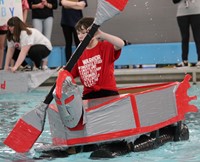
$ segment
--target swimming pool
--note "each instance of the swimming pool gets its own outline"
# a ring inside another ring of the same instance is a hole
[[[47,159],[39,160],[34,160],[33,158],[38,156],[33,149],[28,153],[24,154],[20,154],[16,153],[7,147],[3,144],[3,140],[6,138],[8,133],[12,130],[13,126],[18,119],[26,112],[36,107],[36,105],[42,102],[47,94],[50,88],[49,87],[45,88],[40,88],[29,93],[13,94],[0,95],[0,139],[1,137],[0,146],[0,161],[7,162],[24,162],[28,161],[33,162],[39,161],[40,162],[50,161],[55,162],[66,162],[70,161],[81,162],[89,162],[94,161],[88,158],[91,153],[82,153],[64,158]],[[200,112],[192,114],[188,114],[186,117],[186,124],[188,125],[190,133],[190,138],[188,141],[174,142],[168,143],[161,147],[157,149],[145,152],[133,153],[128,154],[114,159],[110,159],[105,161],[111,162],[142,162],[146,161],[159,162],[200,162],[200,135]],[[47,143],[51,140],[49,128],[48,121],[46,121],[45,128],[42,134],[38,140],[38,142],[42,142]],[[193,85],[188,93],[191,95],[196,95],[199,97],[197,101],[193,101],[193,104],[197,105],[200,110],[200,85]],[[106,160],[97,160],[100,161],[104,161]]]

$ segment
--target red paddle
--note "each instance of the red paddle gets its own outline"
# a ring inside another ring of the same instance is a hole
[[[41,104],[31,111],[23,115],[17,122],[13,129],[5,140],[4,143],[5,144],[17,152],[22,152],[20,153],[28,152],[36,141],[42,132],[44,128],[45,121],[46,115],[46,110],[53,99],[53,97],[52,93],[55,87],[55,83],[43,102]],[[101,24],[106,21],[110,19],[124,9],[128,1],[129,0],[98,0],[97,10],[96,13],[95,20],[89,32],[85,38],[79,46],[78,46],[70,60],[68,62],[64,69],[71,71],[73,67],[90,41]]]

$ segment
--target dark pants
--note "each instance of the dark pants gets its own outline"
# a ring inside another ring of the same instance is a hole
[[[73,27],[62,25],[62,28],[65,40],[65,48],[66,62],[68,62],[72,54],[72,49],[73,39],[77,48],[77,46],[78,46],[80,42],[79,41],[77,34],[76,29]]]
[[[89,94],[84,95],[82,99],[92,99],[96,98],[105,97],[117,95],[118,95],[120,94],[116,91],[106,90],[100,90],[100,91],[88,93]]]
[[[3,35],[7,33],[7,30],[0,30],[0,35]]]
[[[46,46],[42,45],[33,45],[33,47],[32,45],[30,49],[29,49],[27,57],[28,57],[34,62],[36,67],[39,68],[41,64],[43,58],[47,57],[50,53],[51,52]],[[13,59],[16,61],[19,55],[20,50],[16,50],[18,49],[14,50],[16,51],[13,56]],[[23,61],[22,66],[26,65],[25,64]]]
[[[20,50],[16,48],[14,52],[14,54],[12,58],[15,62],[16,62],[20,52]],[[27,65],[27,62],[24,60],[21,65],[23,66],[23,67]]]
[[[190,31],[190,25],[191,27],[195,43],[198,56],[198,61],[200,61],[200,14],[196,15],[189,15],[177,17],[177,20],[179,27],[182,39],[182,60],[188,60],[189,47]]]

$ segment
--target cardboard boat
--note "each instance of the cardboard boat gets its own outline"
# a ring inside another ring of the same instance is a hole
[[[2,70],[1,72],[0,70],[0,94],[13,93],[19,93],[31,91],[39,86],[51,76],[58,70],[56,69],[52,69],[54,70],[50,70],[42,71],[44,70],[34,71],[28,71],[24,72],[18,71],[15,73],[7,72]]]
[[[83,100],[83,106],[84,114],[77,127],[77,129],[73,129],[66,127],[63,123],[55,103],[50,105],[48,110],[48,116],[53,146],[60,146],[67,147],[115,141],[120,140],[128,140],[133,141],[137,139],[140,135],[149,133],[159,129],[181,121],[185,119],[185,113],[195,112],[199,111],[196,106],[190,104],[190,101],[195,100],[197,96],[188,96],[187,92],[190,87],[189,81],[191,76],[187,74],[182,82],[175,82],[155,84],[124,88],[119,88],[120,95],[116,96],[100,98],[97,99]]]

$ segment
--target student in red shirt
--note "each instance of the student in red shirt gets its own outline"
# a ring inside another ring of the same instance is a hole
[[[83,94],[83,99],[87,99],[103,97],[114,95],[118,95],[114,73],[114,61],[118,59],[120,55],[122,47],[125,45],[124,41],[118,37],[111,35],[100,30],[99,29],[86,48],[81,56],[72,70],[71,73],[74,78],[79,77],[84,87]],[[78,36],[81,43],[87,34],[89,28],[92,24],[95,18],[89,17],[84,17],[77,22],[76,28]]]
[[[68,95],[72,96],[72,93],[75,97],[76,103],[67,103],[69,108],[75,107],[76,109],[80,105],[77,92],[72,86],[74,82],[73,78],[80,77],[81,82],[83,85],[83,93],[82,100],[91,99],[110,96],[119,95],[114,74],[114,62],[119,58],[122,48],[125,44],[124,40],[120,38],[104,32],[99,29],[95,34],[73,68],[70,73],[65,70],[60,71],[56,84],[56,89],[54,93],[55,100],[58,101],[69,99],[71,99]],[[120,146],[116,151],[120,152],[123,150],[131,151],[130,150],[126,142],[122,141],[115,141],[115,145],[111,144],[104,144],[99,146],[94,144],[84,145],[82,151],[94,151],[103,148],[107,148],[107,154],[111,155],[112,148],[116,148],[116,144]],[[80,42],[82,42],[86,36],[95,18],[89,17],[84,17],[78,21],[75,27],[79,38]],[[80,107],[80,111],[76,111],[76,113],[69,113],[78,115],[74,116],[72,121],[79,120],[82,124],[81,112],[82,112]],[[69,117],[65,117],[65,113],[61,113],[63,121],[67,126],[71,121],[65,120]],[[79,124],[74,128],[78,128]],[[75,109],[69,109],[71,110],[75,111]],[[76,149],[73,147],[69,149]],[[69,89],[69,95],[67,92]],[[65,109],[61,111],[65,112]]]

